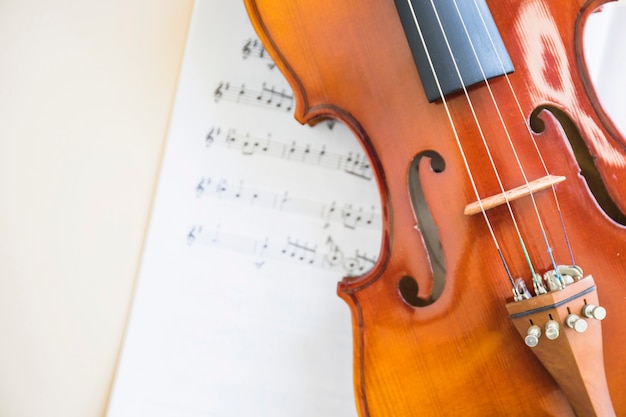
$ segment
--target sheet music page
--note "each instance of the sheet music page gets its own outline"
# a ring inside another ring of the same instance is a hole
[[[336,294],[336,284],[344,275],[357,275],[369,270],[378,256],[381,234],[381,216],[378,194],[368,161],[352,134],[339,123],[324,122],[314,127],[300,126],[293,118],[293,94],[256,37],[240,0],[196,0],[152,216],[129,322],[109,406],[107,417],[146,416],[197,416],[340,417],[356,416],[352,377],[352,335],[349,308]]]

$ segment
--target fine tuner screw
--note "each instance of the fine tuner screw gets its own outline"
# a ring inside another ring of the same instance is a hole
[[[533,347],[537,346],[539,342],[539,338],[541,335],[541,328],[537,325],[532,324],[529,328],[525,340],[526,345],[532,348]]]
[[[605,308],[600,306],[596,306],[591,304],[585,304],[581,312],[584,317],[591,318],[601,321],[605,318],[607,313]]]
[[[546,323],[545,328],[545,333],[546,337],[550,340],[554,340],[558,338],[560,334],[560,326],[558,322],[552,319]]]
[[[573,329],[578,333],[582,333],[586,331],[588,326],[587,322],[576,314],[570,313],[566,318],[565,322],[567,326]]]

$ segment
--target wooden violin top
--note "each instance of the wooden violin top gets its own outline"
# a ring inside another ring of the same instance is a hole
[[[626,368],[621,361],[626,338],[624,303],[626,299],[626,181],[626,143],[602,109],[589,80],[583,56],[582,36],[585,20],[602,1],[505,0],[501,1],[449,1],[261,0],[245,0],[250,17],[265,46],[291,84],[296,96],[295,118],[304,124],[332,116],[350,127],[363,146],[376,173],[383,209],[384,231],[378,263],[370,273],[341,281],[338,294],[349,304],[353,320],[355,388],[360,416],[561,416],[626,415]],[[506,306],[539,298],[544,290],[556,297],[591,274],[606,319],[583,317],[580,310],[592,302],[583,295],[574,301],[565,296],[563,306],[548,301],[538,317],[514,323]],[[571,341],[572,355],[566,362],[545,326],[553,317],[560,327],[558,340]],[[594,387],[570,388],[563,368],[579,367],[581,381],[600,380]],[[534,340],[549,352],[545,360],[535,354]],[[465,206],[474,203],[479,214],[464,214]],[[491,198],[498,203],[487,208],[482,201]],[[584,407],[575,397],[589,395]],[[564,316],[557,319],[557,309],[565,308]],[[521,191],[516,199],[509,198],[514,190]],[[435,41],[423,34],[435,31]]]

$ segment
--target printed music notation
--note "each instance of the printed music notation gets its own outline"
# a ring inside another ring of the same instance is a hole
[[[360,226],[377,230],[381,228],[381,215],[376,210],[375,205],[368,208],[350,203],[339,203],[335,201],[324,203],[293,195],[287,191],[279,192],[270,191],[256,186],[247,185],[243,180],[233,181],[223,178],[216,180],[211,177],[202,177],[195,187],[195,191],[198,198],[205,196],[232,201],[251,206],[260,207],[308,217],[322,221],[326,229],[332,223],[339,224],[348,229],[355,229]]]
[[[268,415],[279,417],[355,416],[351,385],[350,319],[345,304],[336,298],[336,284],[342,277],[367,273],[376,263],[382,235],[380,202],[369,161],[348,128],[331,120],[305,127],[293,120],[295,96],[248,22],[243,3],[226,0],[196,0],[164,157],[131,314],[107,417],[172,413],[182,417],[201,415]],[[268,362],[273,370],[261,384],[246,377]],[[248,346],[246,340],[260,341],[254,348],[233,351],[232,346]],[[197,333],[204,333],[207,342],[197,345]],[[242,389],[251,401],[236,400]],[[144,387],[141,398],[136,396],[136,386]],[[292,375],[316,375],[316,378],[299,378]],[[294,337],[302,342],[294,349]],[[272,317],[261,323],[257,317]],[[317,404],[305,409],[301,404]],[[264,386],[273,386],[269,394]]]
[[[291,113],[294,107],[294,97],[290,90],[286,88],[278,88],[274,86],[269,86],[264,81],[260,88],[249,88],[244,83],[237,85],[222,81],[217,86],[214,91],[213,96],[216,103],[225,100],[232,102],[249,104],[283,111]]]
[[[281,239],[267,237],[257,238],[247,235],[242,235],[226,232],[225,233],[219,225],[208,229],[202,226],[192,226],[187,234],[186,241],[188,246],[204,245],[253,256],[258,258],[254,265],[261,269],[266,259],[273,259],[290,262],[294,262],[306,266],[335,271],[348,276],[356,276],[368,271],[376,263],[376,256],[369,255],[364,251],[357,249],[346,253],[335,241],[332,236],[327,235],[324,239],[314,241],[302,240],[288,236]]]
[[[262,59],[268,61],[267,66],[271,71],[277,66],[272,60],[262,43],[258,39],[252,38],[248,38],[245,42],[242,48],[242,55],[243,59],[247,59],[251,57]]]
[[[234,129],[223,130],[218,127],[212,127],[204,139],[207,148],[217,143],[239,151],[243,155],[264,155],[307,164],[317,165],[321,167],[340,170],[365,180],[372,180],[373,176],[370,163],[363,152],[349,151],[344,155],[328,150],[323,146],[317,149],[308,144],[301,144],[298,140],[290,143],[273,140],[270,133],[266,138],[261,138],[248,134],[240,134]]]

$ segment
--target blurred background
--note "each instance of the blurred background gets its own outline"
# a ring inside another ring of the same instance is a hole
[[[0,0],[0,417],[96,417],[104,414],[140,259],[192,8],[193,0],[110,0],[106,2],[90,0]],[[622,130],[626,132],[626,109],[620,108],[626,89],[626,24],[626,7],[623,1],[610,13],[597,14],[589,24],[587,52],[591,71],[604,104]]]
[[[192,0],[56,0],[0,0],[0,417],[93,417],[103,415],[109,392],[141,252],[193,4]]]

